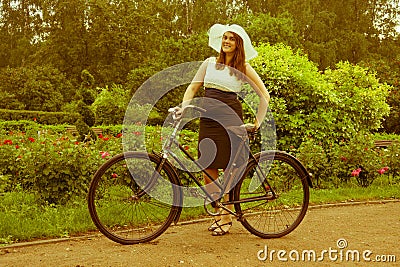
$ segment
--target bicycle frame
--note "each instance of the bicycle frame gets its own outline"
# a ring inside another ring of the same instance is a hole
[[[239,215],[223,206],[232,204],[250,202],[258,200],[272,200],[276,198],[276,194],[265,178],[266,177],[260,167],[258,166],[256,176],[260,179],[260,183],[264,184],[265,196],[249,198],[238,201],[230,200],[223,203],[223,204],[219,201],[227,191],[228,183],[221,184],[218,180],[213,178],[196,160],[193,156],[188,153],[176,138],[176,136],[180,126],[181,120],[173,116],[174,120],[173,126],[174,130],[165,143],[163,147],[162,160],[159,166],[157,166],[157,171],[161,170],[163,165],[167,160],[170,155],[178,164],[181,169],[186,172],[195,183],[203,192],[209,200],[215,202],[217,206],[224,209],[237,217]],[[216,199],[204,187],[200,180],[194,176],[192,172],[187,169],[185,165],[171,149],[174,144],[184,153],[186,157],[190,159],[199,169],[204,174],[217,186],[220,193]],[[242,151],[245,147],[245,139],[241,138],[239,148],[233,160],[235,162]],[[236,177],[234,170],[232,173],[230,169],[224,173],[229,173],[225,180],[231,181],[231,179],[239,178],[241,177]],[[255,157],[251,151],[249,151],[249,161],[252,160],[256,161]],[[235,167],[235,163],[234,163],[232,169]],[[260,177],[264,177],[263,181]]]

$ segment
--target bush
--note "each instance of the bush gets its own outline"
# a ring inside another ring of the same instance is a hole
[[[125,90],[122,86],[117,85],[113,85],[110,87],[106,87],[101,89],[101,91],[94,102],[92,106],[94,111],[96,115],[96,121],[98,125],[111,125],[122,124],[128,104],[130,100],[129,92]]]
[[[271,95],[270,107],[273,113],[277,127],[278,147],[283,150],[289,150],[290,146],[298,148],[303,141],[312,138],[317,144],[321,143],[325,149],[328,148],[339,140],[350,140],[355,134],[373,131],[380,128],[382,119],[389,113],[389,107],[385,101],[390,87],[380,83],[373,73],[369,73],[366,69],[346,63],[338,63],[335,70],[326,70],[324,74],[320,73],[315,65],[309,61],[306,56],[293,52],[289,47],[282,45],[271,46],[266,44],[261,44],[258,48],[259,56],[252,60],[252,64],[264,82]]]
[[[72,85],[60,71],[50,66],[36,66],[32,67],[7,68],[0,71],[0,94],[4,100],[13,96],[13,101],[0,101],[0,108],[5,109],[10,109],[19,108],[29,110],[56,111],[60,109],[63,104],[70,101],[74,94],[74,89]]]
[[[400,177],[400,144],[391,145],[384,149],[375,147],[374,142],[376,137],[372,135],[364,135],[360,134],[355,136],[347,142],[341,142],[334,144],[329,148],[324,148],[321,143],[316,143],[313,139],[303,142],[299,149],[293,149],[293,152],[306,167],[308,171],[312,174],[313,182],[317,188],[324,188],[332,186],[338,187],[343,183],[347,183],[354,179],[358,186],[367,187],[373,183],[373,181],[381,175],[387,175],[392,182],[397,182]]]
[[[78,118],[79,114],[75,113],[57,112],[34,111],[24,110],[14,110],[0,109],[0,120],[11,121],[19,121],[23,120],[28,121],[34,121],[41,124],[53,125],[62,124],[71,124]]]
[[[109,126],[104,129],[104,134],[99,136],[98,140],[83,143],[73,140],[66,136],[49,130],[45,133],[38,135],[37,130],[32,128],[26,132],[10,132],[0,129],[0,154],[4,155],[0,159],[0,179],[2,191],[11,191],[16,188],[21,187],[25,190],[35,193],[39,200],[50,203],[61,204],[65,203],[75,196],[82,197],[86,195],[90,180],[97,169],[109,158],[122,151],[121,126]],[[161,151],[161,127],[151,127],[135,126],[124,130],[125,139],[130,141],[125,148],[131,147],[137,149],[140,140],[146,140],[146,150],[151,151]],[[185,130],[184,136],[181,143],[194,149],[197,147],[192,133]]]
[[[94,83],[94,77],[86,70],[82,70],[81,77],[82,81],[81,86],[78,91],[76,97],[78,101],[76,105],[76,110],[79,116],[75,123],[77,130],[79,134],[79,141],[83,141],[96,140],[97,136],[96,136],[91,128],[95,123],[95,115],[90,106],[95,101],[94,91],[92,87]]]

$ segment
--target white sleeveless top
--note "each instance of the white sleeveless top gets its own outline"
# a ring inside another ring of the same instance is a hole
[[[216,69],[216,58],[211,56],[208,60],[207,70],[204,79],[204,88],[213,88],[218,89],[222,91],[233,92],[240,92],[244,81],[238,79],[235,75],[230,73],[230,67],[226,66],[222,69]]]

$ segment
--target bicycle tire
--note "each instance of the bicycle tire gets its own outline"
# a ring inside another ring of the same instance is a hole
[[[294,230],[302,221],[307,211],[309,199],[309,185],[307,180],[308,174],[302,164],[294,157],[284,152],[276,151],[269,151],[265,152],[261,152],[255,155],[255,160],[250,160],[243,175],[234,189],[235,210],[239,216],[239,220],[246,229],[251,233],[262,238],[278,238],[288,234]],[[270,187],[277,194],[276,198],[271,198],[272,194]],[[255,197],[260,199],[250,202],[245,201]],[[251,182],[253,178],[258,179],[262,182]],[[264,196],[269,196],[271,200],[266,200]]]
[[[181,208],[180,204],[182,195],[178,186],[178,177],[170,164],[163,164],[161,171],[155,172],[161,161],[161,157],[144,152],[126,152],[115,156],[104,163],[95,173],[90,184],[88,195],[88,206],[90,215],[98,230],[108,238],[118,243],[126,245],[148,242],[158,237],[169,227],[173,220],[179,216]],[[157,179],[148,179],[151,177],[157,177]]]

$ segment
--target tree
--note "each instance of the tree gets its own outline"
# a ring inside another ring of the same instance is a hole
[[[294,27],[295,23],[291,15],[288,13],[279,14],[279,15],[275,17],[271,15],[266,13],[267,14],[245,14],[237,16],[233,21],[233,22],[243,26],[246,30],[251,38],[251,39],[254,44],[261,43],[266,43],[275,44],[282,43],[290,46],[294,49],[301,48],[301,44],[299,40],[299,37],[296,32]]]
[[[64,102],[73,98],[73,86],[60,71],[50,66],[38,66],[36,67],[30,67],[8,68],[0,71],[0,93],[8,95],[13,95],[19,104],[10,108],[19,108],[28,110],[59,111]]]
[[[369,51],[373,50],[379,43],[382,38],[392,38],[396,35],[394,26],[398,24],[400,7],[398,0],[393,1],[389,0],[376,0],[372,1],[362,0],[336,1],[317,1],[305,0],[281,1],[277,0],[269,1],[251,1],[246,1],[249,9],[253,9],[257,12],[268,12],[275,17],[288,11],[293,18],[295,30],[300,37],[304,51],[310,59],[319,64],[319,69],[323,70],[328,67],[333,67],[338,62],[347,60],[353,63],[359,63],[363,58],[368,57]]]
[[[79,141],[83,141],[96,140],[97,136],[91,128],[95,123],[95,115],[90,106],[92,105],[95,100],[95,96],[93,91],[94,82],[94,78],[87,70],[83,70],[81,74],[82,83],[77,93],[78,102],[77,105],[77,111],[80,115],[80,118],[75,122],[76,128],[79,133]]]
[[[38,0],[21,0],[17,1],[5,0],[0,4],[0,38],[2,41],[0,44],[0,67],[18,67],[23,66],[29,62],[29,58],[37,46],[37,40],[42,34],[42,23],[43,21],[40,12],[42,8],[42,1]]]

